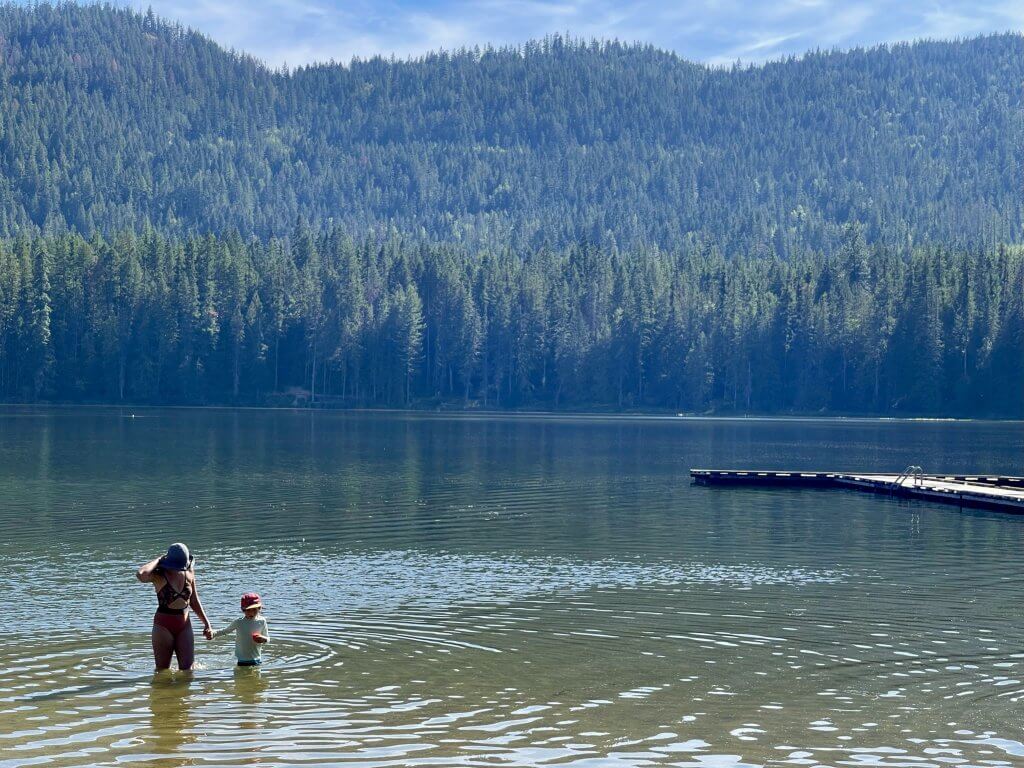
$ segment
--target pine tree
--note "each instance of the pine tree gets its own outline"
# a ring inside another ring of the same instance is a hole
[[[48,244],[45,240],[37,239],[32,244],[32,274],[31,309],[27,357],[30,366],[33,397],[37,399],[50,387],[50,376],[54,362],[51,332],[52,307],[50,293],[50,276],[53,270],[53,263]]]

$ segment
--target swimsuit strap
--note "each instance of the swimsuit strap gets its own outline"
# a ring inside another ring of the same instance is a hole
[[[178,600],[184,600],[189,601],[192,594],[192,589],[187,575],[183,575],[185,580],[182,589],[178,590],[173,587],[166,572],[163,576],[165,580],[165,585],[157,593],[159,605],[168,606],[172,603]]]
[[[189,600],[192,594],[192,589],[187,573],[183,573],[183,586],[181,590],[175,590],[176,599],[180,599]]]

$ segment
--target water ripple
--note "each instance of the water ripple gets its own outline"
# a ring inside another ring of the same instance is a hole
[[[1020,433],[997,425],[752,423],[566,422],[152,410],[145,419],[121,419],[115,409],[0,414],[0,554],[4,567],[4,643],[0,645],[0,766],[224,765],[327,766],[691,766],[727,768],[756,765],[1001,766],[1024,760],[1017,710],[1024,695],[1023,623],[1016,610],[1023,578],[1006,569],[1007,555],[1021,546],[1019,519],[855,495],[784,491],[720,492],[688,486],[683,469],[691,463],[818,468],[821,455],[862,470],[945,461],[944,470],[1012,471],[1020,455]],[[149,637],[153,592],[131,578],[137,564],[177,537],[196,549],[201,596],[218,626],[236,616],[238,595],[254,588],[262,593],[273,638],[262,669],[236,669],[230,639],[197,642],[199,664],[193,674],[153,673]]]

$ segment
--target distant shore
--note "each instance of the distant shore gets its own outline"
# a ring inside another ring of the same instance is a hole
[[[640,409],[622,410],[580,407],[567,408],[563,410],[524,407],[520,408],[499,408],[474,405],[463,406],[447,403],[440,406],[411,404],[407,407],[344,406],[328,403],[293,405],[245,402],[177,403],[35,401],[0,401],[0,409],[13,408],[65,409],[82,408],[137,410],[158,410],[163,409],[285,411],[449,417],[515,418],[530,419],[572,419],[640,421],[808,421],[958,423],[994,422],[1005,423],[1023,423],[1022,419],[983,415],[977,416],[916,414],[817,412],[759,412],[741,413],[725,410],[702,413],[678,412],[667,409]]]

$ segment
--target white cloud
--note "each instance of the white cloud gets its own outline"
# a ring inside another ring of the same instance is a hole
[[[786,42],[802,36],[802,33],[797,32],[756,40],[758,41],[742,46],[739,50],[743,53],[755,53],[760,51],[776,49]]]
[[[962,13],[938,7],[924,13],[922,23],[918,30],[918,36],[929,38],[944,39],[962,37],[977,34],[989,29],[989,20],[983,17],[975,16],[968,16]]]
[[[332,60],[346,62],[354,56],[390,55],[413,56],[436,49],[489,44],[516,44],[557,32],[584,37],[649,42],[688,58],[715,64],[736,61],[757,62],[810,49],[866,45],[920,37],[949,38],[1024,27],[1024,2],[1017,0],[762,0],[636,0],[631,2],[608,0],[371,0],[121,0],[141,9],[150,6],[160,15],[198,29],[224,45],[251,53],[273,65]]]
[[[822,25],[811,34],[819,41],[815,44],[825,47],[845,44],[859,37],[876,14],[876,9],[866,2],[847,6],[827,18]],[[882,40],[874,40],[873,42],[882,42]]]

